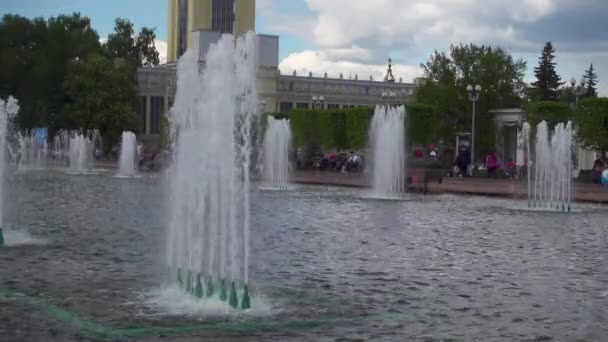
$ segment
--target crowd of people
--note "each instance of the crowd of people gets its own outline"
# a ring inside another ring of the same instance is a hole
[[[306,159],[302,150],[298,149],[296,153],[296,165],[297,169],[311,169],[317,171],[328,171],[358,173],[363,172],[364,162],[364,157],[362,152],[356,152],[352,151],[348,153],[344,152],[330,152],[326,154],[319,152],[314,153],[311,159]]]

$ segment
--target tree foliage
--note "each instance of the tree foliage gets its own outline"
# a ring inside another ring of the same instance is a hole
[[[64,85],[66,95],[65,118],[64,127],[71,129],[98,129],[107,142],[106,148],[110,148],[112,143],[118,140],[122,131],[137,131],[138,125],[138,119],[135,110],[136,89],[130,73],[130,66],[115,63],[109,58],[100,54],[91,54],[84,59],[71,63]]]
[[[425,104],[415,103],[407,106],[406,122],[408,142],[410,145],[415,144],[420,144],[425,145],[437,142],[442,136],[451,135],[443,131],[451,127],[442,123],[439,113],[434,106]]]
[[[16,15],[4,15],[0,23],[0,97],[14,96],[20,100],[21,108],[15,122],[19,129],[26,130],[36,127],[48,127],[51,136],[59,129],[76,128],[97,128],[114,136],[113,126],[117,122],[103,123],[100,118],[127,121],[117,124],[132,128],[131,115],[135,109],[135,73],[138,66],[158,64],[158,53],[154,47],[155,31],[144,27],[138,36],[134,38],[131,22],[117,18],[115,31],[104,46],[100,45],[98,33],[92,28],[89,18],[74,13],[45,19],[41,18],[30,19]],[[93,94],[97,94],[106,104],[93,104]],[[117,59],[129,60],[122,67]],[[116,110],[110,117],[109,110]],[[102,71],[100,65],[109,68]],[[83,76],[76,74],[84,70]]]
[[[597,74],[594,69],[593,65],[592,63],[587,71],[586,69],[584,76],[583,76],[586,82],[585,95],[585,97],[597,97],[597,88],[598,78]]]
[[[472,106],[466,90],[467,85],[479,85],[483,88],[476,106],[476,151],[481,151],[494,147],[495,133],[493,118],[487,114],[489,110],[501,107],[518,107],[522,102],[522,97],[525,91],[525,84],[523,79],[526,68],[526,64],[522,59],[516,60],[502,48],[482,45],[451,45],[449,55],[443,52],[435,51],[427,63],[421,65],[427,80],[425,84],[419,87],[416,94],[416,102],[420,105],[431,106],[436,113],[436,117],[439,123],[432,133],[437,135],[436,139],[451,140],[456,132],[470,131]],[[420,108],[412,107],[414,114]],[[426,115],[430,115],[426,106]]]
[[[333,149],[339,150],[358,149],[367,145],[369,124],[371,119],[372,111],[370,108],[351,108],[353,109],[319,110],[311,110],[295,109],[290,112],[289,116],[293,137],[294,146],[305,148],[309,153],[322,149],[326,150]]]
[[[580,141],[585,147],[598,152],[608,152],[608,98],[586,98],[580,101],[574,112],[574,121]]]
[[[549,101],[558,101],[560,92],[559,88],[564,84],[555,69],[556,63],[554,62],[555,54],[555,50],[553,47],[551,42],[546,42],[546,43],[539,58],[539,64],[534,70],[537,81],[531,84],[538,89],[540,98],[534,100]]]
[[[110,34],[104,46],[104,50],[109,57],[113,58],[117,58],[126,60],[135,68],[143,66],[159,65],[159,54],[155,47],[154,41],[156,37],[155,30],[145,27],[142,28],[139,34],[135,37],[133,25],[129,20],[122,18],[117,18],[115,21],[114,33]]]
[[[564,123],[572,119],[572,109],[568,104],[560,102],[546,101],[539,102],[535,102],[528,104],[525,108],[527,115],[527,120],[533,128],[542,121],[546,121],[549,127],[552,128],[558,123]]]

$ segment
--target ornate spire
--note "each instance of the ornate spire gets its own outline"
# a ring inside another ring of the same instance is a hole
[[[389,61],[387,73],[384,79],[384,82],[391,83],[395,83],[395,79],[392,72],[392,60],[390,57],[388,60],[388,63]]]

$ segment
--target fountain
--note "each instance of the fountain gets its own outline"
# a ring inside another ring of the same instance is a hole
[[[123,178],[132,178],[136,177],[135,165],[136,149],[136,137],[134,133],[130,132],[123,132],[122,135],[121,149],[119,167],[119,173],[116,177]]]
[[[5,152],[7,148],[6,140],[8,121],[19,111],[18,101],[12,97],[9,97],[6,101],[0,100],[0,246],[4,246],[4,237],[2,229],[3,224],[4,204],[4,182],[5,160]]]
[[[378,196],[384,198],[399,198],[405,190],[405,135],[404,124],[405,110],[404,106],[393,107],[387,106],[377,106],[371,122],[369,134],[372,153],[372,188],[374,196]]]
[[[273,189],[288,189],[289,178],[289,152],[291,137],[290,121],[279,119],[269,116],[267,122],[267,126],[264,138],[263,148],[264,168],[263,170],[265,181],[268,182]]]
[[[566,124],[560,123],[556,125],[552,136],[550,136],[547,122],[543,121],[537,125],[536,133],[534,171],[534,179],[532,182],[530,172],[528,172],[528,190],[529,206],[535,208],[542,208],[553,209],[564,212],[571,212],[572,162],[572,145],[573,141],[572,137],[573,131],[571,121]],[[524,126],[524,136],[527,136],[526,148],[529,156],[530,144],[530,131],[529,127]]]
[[[74,133],[70,136],[69,141],[68,153],[69,161],[69,172],[73,174],[84,174],[91,173],[94,165],[93,160],[96,147],[97,148],[101,148],[98,145],[100,141],[100,136],[98,130],[94,130],[86,133]]]
[[[42,170],[47,168],[47,164],[48,146],[46,137],[35,133],[38,131],[32,131],[24,133],[18,133],[17,137],[19,144],[19,153],[18,166],[19,170]]]
[[[75,173],[82,173],[89,169],[91,165],[92,152],[90,140],[82,134],[76,134],[70,138],[69,147],[69,154],[70,172]]]
[[[70,132],[66,130],[59,130],[53,140],[51,156],[52,155],[51,161],[53,167],[62,168],[67,168],[69,165],[69,158],[68,154],[69,150]]]
[[[236,40],[230,35],[225,35],[208,49],[204,71],[199,72],[198,51],[189,50],[181,58],[178,65],[178,81],[176,98],[171,114],[175,132],[174,161],[169,177],[171,182],[170,205],[170,221],[168,226],[167,257],[172,282],[177,282],[183,290],[196,298],[211,297],[224,301],[234,308],[247,309],[251,307],[248,288],[249,273],[249,178],[251,154],[251,127],[258,108],[256,89],[257,60],[256,55],[256,36],[250,33]]]

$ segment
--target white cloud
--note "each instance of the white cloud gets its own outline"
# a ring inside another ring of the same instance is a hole
[[[486,41],[511,45],[519,43],[518,24],[536,21],[554,13],[558,9],[576,5],[575,1],[561,0],[513,0],[508,2],[501,0],[373,0],[307,0],[310,9],[317,14],[316,23],[313,30],[314,41],[319,47],[335,48],[357,44],[365,46],[364,42],[381,46],[387,46],[399,44],[425,44],[434,43],[441,46],[452,43],[475,41]]]
[[[336,54],[333,50],[325,51],[317,51],[307,50],[300,52],[290,54],[281,62],[279,67],[282,73],[291,74],[294,70],[300,75],[307,75],[311,71],[314,76],[321,77],[326,71],[329,77],[337,78],[341,72],[344,78],[354,78],[356,74],[359,79],[369,79],[371,75],[374,80],[382,80],[386,74],[387,70],[387,64],[377,64],[354,62],[336,57],[350,55],[342,49]],[[394,64],[392,68],[396,79],[402,78],[404,82],[413,82],[414,78],[422,75],[419,66],[400,64]],[[355,48],[353,53],[357,51]]]
[[[155,39],[155,46],[159,54],[159,60],[160,64],[165,64],[167,61],[167,42],[163,40],[157,39]]]

